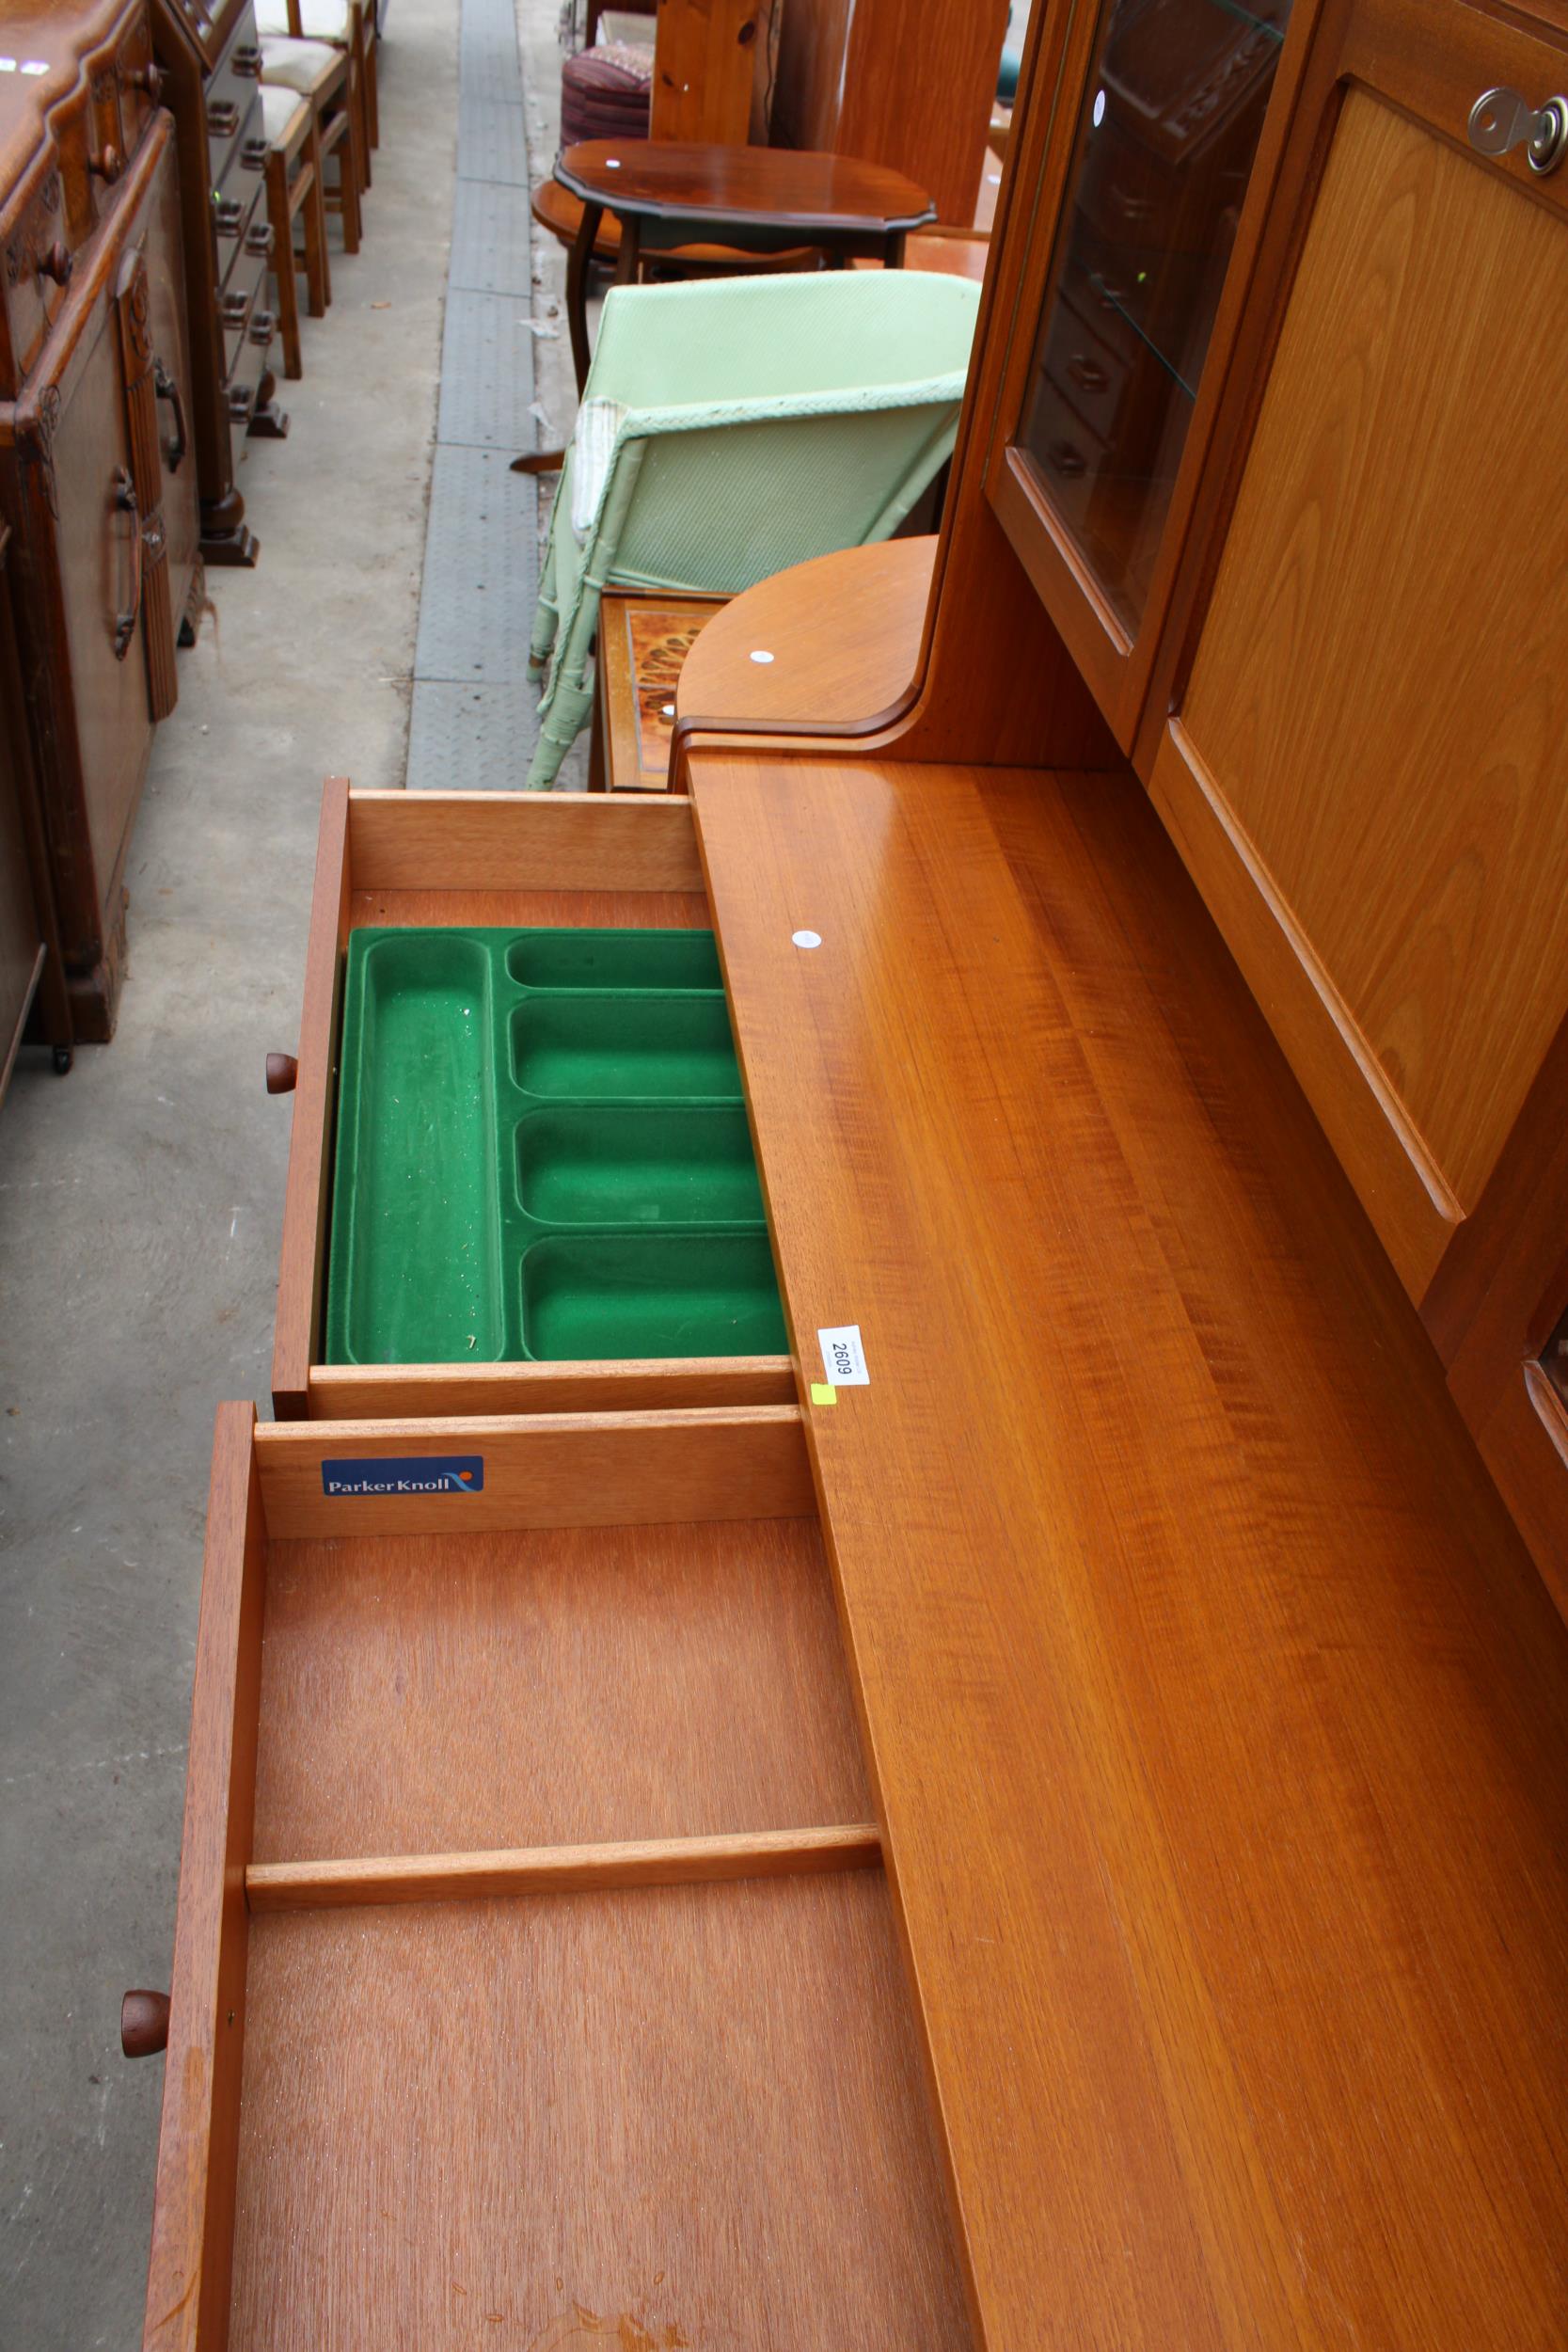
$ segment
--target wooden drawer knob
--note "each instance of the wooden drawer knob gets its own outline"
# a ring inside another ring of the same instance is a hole
[[[170,2004],[167,1994],[150,1990],[136,1989],[126,1992],[122,1999],[120,2027],[122,2051],[127,2058],[134,2058],[156,2054],[167,2047]]]
[[[293,1091],[296,1084],[298,1066],[296,1057],[273,1051],[266,1056],[265,1089],[271,1096]]]
[[[63,289],[69,283],[73,273],[74,257],[62,241],[57,240],[38,256],[36,266],[39,275],[47,277]]]

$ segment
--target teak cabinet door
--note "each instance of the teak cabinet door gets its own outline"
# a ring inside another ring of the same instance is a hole
[[[1039,27],[1031,48],[1022,141],[1013,168],[1046,230],[1033,233],[1018,289],[996,424],[986,461],[986,490],[1006,534],[1124,750],[1131,750],[1168,608],[1179,558],[1307,45],[1315,0],[1082,0]]]
[[[1471,107],[1491,86],[1517,88],[1533,109],[1568,84],[1568,51],[1449,0],[1362,0],[1326,12],[1284,170],[1289,201],[1270,235],[1300,242],[1249,436],[1244,413],[1227,421],[1243,460],[1217,569],[1153,764],[1152,792],[1413,1297],[1423,1298],[1458,1227],[1476,1210],[1568,1008],[1568,168],[1540,177],[1520,148],[1494,159],[1466,144]]]
[[[187,361],[174,153],[168,119],[161,115],[119,186],[122,214],[90,275],[83,269],[16,413],[24,497],[17,600],[64,952],[73,971],[92,969],[119,924],[119,883],[154,725],[175,704],[175,636],[196,564],[197,502],[194,464],[186,453]]]

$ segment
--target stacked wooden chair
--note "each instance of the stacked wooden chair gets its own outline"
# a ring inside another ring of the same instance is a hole
[[[378,34],[375,13],[356,0],[260,0],[257,12],[261,36],[263,119],[268,147],[267,195],[286,375],[302,375],[298,277],[305,275],[309,315],[323,316],[330,300],[330,270],[325,225],[328,209],[341,215],[345,252],[357,253],[362,234],[361,196],[372,181],[371,153],[379,136],[375,52]],[[336,179],[328,184],[327,164],[335,164]]]

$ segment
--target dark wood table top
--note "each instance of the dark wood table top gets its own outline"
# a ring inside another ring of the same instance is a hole
[[[871,235],[895,233],[935,218],[935,206],[927,192],[904,175],[882,166],[847,156],[748,146],[610,139],[578,143],[562,153],[555,178],[585,202],[652,219],[688,218],[736,223],[751,219],[817,233],[835,230]]]

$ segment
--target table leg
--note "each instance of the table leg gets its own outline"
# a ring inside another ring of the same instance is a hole
[[[602,206],[585,202],[578,229],[569,255],[566,281],[566,310],[578,392],[580,397],[587,380],[590,359],[587,321],[587,278],[593,251],[602,217]]]
[[[905,259],[905,232],[900,230],[890,233],[886,241],[884,267],[895,269],[903,267]]]
[[[637,282],[640,262],[641,232],[640,217],[634,215],[620,220],[620,243],[615,278],[616,285],[631,285]]]

